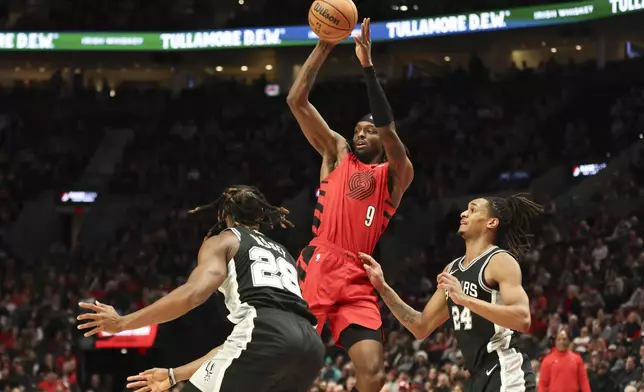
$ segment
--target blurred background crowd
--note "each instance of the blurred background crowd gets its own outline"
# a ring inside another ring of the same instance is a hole
[[[272,203],[289,207],[296,229],[269,233],[296,255],[309,240],[320,162],[289,112],[283,95],[266,94],[271,78],[207,77],[198,85],[179,90],[152,83],[123,83],[113,88],[96,89],[81,67],[67,79],[61,67],[44,80],[3,80],[0,89],[0,387],[6,392],[102,392],[122,390],[125,376],[151,366],[177,366],[207,352],[230,332],[220,297],[214,297],[182,319],[161,326],[153,348],[96,349],[95,340],[82,338],[75,328],[78,301],[98,299],[125,314],[153,302],[184,281],[196,262],[196,251],[216,217],[206,212],[189,216],[187,210],[213,200],[224,187],[236,183],[256,184]],[[521,340],[537,375],[559,332],[567,331],[566,349],[582,357],[592,392],[644,391],[644,239],[644,144],[644,64],[641,59],[576,61],[551,55],[533,64],[508,61],[504,69],[492,68],[478,54],[470,54],[466,63],[431,73],[380,72],[404,143],[409,147],[416,176],[376,253],[390,283],[412,305],[420,310],[435,290],[435,275],[464,249],[456,231],[458,216],[472,195],[530,192],[547,210],[534,224],[533,248],[522,262],[524,286],[531,299],[532,328]],[[309,4],[287,1],[294,14],[284,12],[284,1],[233,2],[214,13],[214,1],[187,0],[150,3],[131,1],[91,2],[34,0],[26,2],[0,1],[0,23],[7,29],[166,29],[232,27],[299,23]],[[415,341],[383,307],[386,347],[387,392],[460,392],[468,375],[449,322],[424,341]],[[360,77],[322,78],[310,97],[334,130],[348,135],[356,121],[370,110]],[[386,2],[358,1],[360,12],[387,19],[534,4],[530,1],[489,0],[485,2]],[[352,363],[324,334],[328,345],[326,364],[311,392],[350,392],[354,382]],[[61,194],[71,190],[98,191],[98,201],[89,209],[81,203],[68,207],[61,204]]]

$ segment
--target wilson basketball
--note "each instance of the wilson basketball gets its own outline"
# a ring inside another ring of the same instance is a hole
[[[346,39],[351,33],[358,21],[358,14],[357,9],[352,0],[315,0],[309,11],[308,20],[309,24],[313,31],[320,39],[332,42],[337,42]]]

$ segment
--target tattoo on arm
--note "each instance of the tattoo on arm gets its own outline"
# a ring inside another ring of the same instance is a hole
[[[396,317],[407,327],[414,325],[420,322],[422,317],[421,313],[405,303],[391,288],[387,287],[385,291],[381,295],[381,297]]]

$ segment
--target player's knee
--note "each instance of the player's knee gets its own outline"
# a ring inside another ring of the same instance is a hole
[[[385,384],[386,380],[386,375],[383,367],[374,373],[371,379],[373,384],[378,386],[380,389]]]
[[[386,375],[384,369],[384,365],[382,361],[375,361],[367,361],[360,366],[361,367],[356,367],[356,375],[358,379],[362,378],[369,381],[367,382],[371,385],[377,385],[381,387],[385,384],[386,379]]]

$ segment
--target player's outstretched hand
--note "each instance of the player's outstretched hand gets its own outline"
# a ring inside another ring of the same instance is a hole
[[[366,271],[369,279],[372,284],[377,291],[380,292],[383,290],[386,284],[381,266],[369,255],[361,252],[357,254],[361,260]]]
[[[123,331],[122,322],[122,318],[112,306],[106,305],[97,301],[94,303],[82,302],[78,304],[82,308],[93,311],[95,313],[85,313],[78,316],[77,320],[81,321],[88,320],[77,327],[80,330],[89,329],[91,330],[83,335],[87,337],[94,335],[101,331],[115,334]]]
[[[369,67],[373,65],[371,55],[371,45],[370,22],[370,18],[365,18],[361,25],[361,32],[358,36],[354,36],[354,40],[356,44],[355,52],[358,59],[363,67]]]
[[[128,384],[125,386],[135,392],[162,392],[171,388],[171,386],[168,369],[160,368],[153,368],[140,373],[138,375],[127,377]]]

